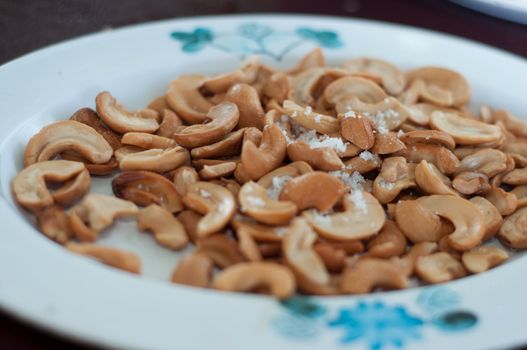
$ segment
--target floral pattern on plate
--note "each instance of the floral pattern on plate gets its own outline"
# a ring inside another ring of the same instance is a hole
[[[211,47],[237,56],[242,59],[250,55],[256,54],[270,57],[277,61],[281,61],[289,52],[302,45],[309,43],[322,48],[333,49],[342,47],[343,43],[337,32],[328,30],[322,30],[305,27],[298,27],[295,32],[280,32],[267,25],[256,23],[246,23],[239,26],[235,32],[231,33],[221,33],[205,27],[198,27],[189,32],[179,31],[175,31],[170,34],[171,38],[180,42],[182,51],[188,53],[195,53],[207,47]]]

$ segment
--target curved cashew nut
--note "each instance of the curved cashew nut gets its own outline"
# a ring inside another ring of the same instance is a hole
[[[216,94],[226,92],[231,86],[240,83],[252,84],[256,80],[260,66],[260,60],[259,56],[251,56],[244,61],[238,69],[232,72],[226,73],[207,79],[203,82],[202,88],[207,91]]]
[[[415,267],[418,259],[422,256],[429,255],[436,252],[438,248],[438,244],[434,242],[421,242],[413,245],[410,249],[408,253],[403,256],[400,260],[400,262],[404,270],[407,277],[409,277],[413,275],[415,271]]]
[[[81,172],[74,178],[65,182],[63,186],[55,190],[51,190],[51,194],[55,202],[63,206],[67,206],[83,196],[89,191],[90,185],[90,175],[88,169],[86,169]]]
[[[527,184],[527,168],[521,168],[519,169],[515,169],[508,173],[503,177],[502,182],[511,185],[522,185]]]
[[[477,120],[462,117],[454,113],[447,113],[440,111],[436,111],[431,114],[430,121],[430,125],[435,129],[445,132],[453,137],[456,143],[460,145],[474,145],[498,142],[505,137],[502,130],[499,126],[485,123]]]
[[[36,163],[25,168],[19,173],[15,177],[12,182],[12,190],[16,201],[22,206],[28,209],[35,211],[50,205],[54,203],[53,195],[46,185],[46,181],[67,181],[75,177],[82,176],[85,166],[83,163],[63,160],[54,160]],[[75,198],[79,197],[76,194]]]
[[[191,149],[191,156],[194,158],[210,158],[230,156],[239,155],[241,151],[242,145],[242,141],[244,140],[244,136],[247,129],[240,129],[226,135],[223,139],[217,142],[207,145]]]
[[[366,151],[360,153],[360,155],[347,160],[344,163],[344,168],[343,170],[349,173],[357,172],[361,174],[367,173],[380,167],[382,162],[381,158],[376,154]]]
[[[405,76],[402,73],[397,67],[387,61],[371,58],[357,58],[355,59],[349,60],[343,63],[343,68],[355,76],[359,76],[370,79],[381,84],[390,95],[399,95],[404,89],[406,82]]]
[[[213,105],[201,94],[200,89],[206,77],[199,75],[183,75],[171,82],[170,86],[166,94],[166,102],[177,114],[181,118],[188,123],[194,124],[198,123],[199,124],[204,122],[208,119],[207,114]]]
[[[174,138],[178,144],[187,147],[192,148],[211,144],[220,140],[226,136],[237,124],[239,120],[239,111],[237,106],[230,102],[224,102],[211,108],[207,114],[207,118],[212,119],[210,123],[188,126],[179,132],[174,134]]]
[[[406,252],[407,243],[407,239],[397,226],[395,222],[391,220],[387,220],[378,235],[374,236],[367,244],[367,256],[381,258],[389,258],[401,255]]]
[[[269,172],[279,167],[283,160],[285,159],[287,146],[286,140],[279,127],[275,124],[264,128],[261,141],[259,146],[249,141],[243,143],[241,157],[241,163],[248,177],[253,180],[257,180]]]
[[[266,83],[263,87],[263,94],[271,99],[273,99],[279,103],[282,103],[287,97],[290,93],[291,89],[291,81],[288,75],[282,72],[276,72],[271,75]]]
[[[134,253],[125,251],[118,249],[87,243],[77,243],[71,242],[66,244],[67,249],[77,254],[92,257],[107,265],[126,271],[136,274],[141,273],[141,262],[139,256]]]
[[[291,82],[291,89],[289,98],[296,103],[303,105],[313,105],[315,101],[315,93],[318,91],[323,91],[322,83],[326,84],[330,81],[340,78],[348,74],[345,70],[322,67],[316,67],[307,69],[292,77]]]
[[[456,144],[454,138],[447,133],[442,131],[434,130],[416,130],[414,131],[406,132],[398,138],[406,144],[425,143],[434,143],[445,147],[451,150],[455,150]]]
[[[231,102],[237,105],[239,112],[239,117],[238,128],[255,127],[261,130],[265,124],[265,112],[261,104],[258,92],[254,87],[246,84],[236,84],[231,86],[225,97],[225,101]]]
[[[163,118],[158,130],[156,131],[156,135],[169,138],[172,138],[174,133],[178,131],[183,124],[182,120],[178,116],[175,112],[167,108],[162,111],[161,114]]]
[[[327,102],[333,105],[335,105],[340,102],[351,97],[355,97],[362,102],[371,104],[379,102],[383,100],[388,96],[381,87],[368,79],[354,76],[346,76],[332,82],[332,83],[328,85],[324,91],[324,96]]]
[[[484,219],[480,210],[471,202],[458,196],[444,195],[433,195],[429,196],[421,197],[418,200],[419,204],[423,206],[424,209],[451,221],[456,230],[448,236],[448,242],[450,246],[457,250],[462,251],[468,250],[480,244],[485,233]]]
[[[36,213],[37,224],[41,232],[49,238],[61,244],[68,242],[73,235],[69,222],[69,217],[64,210],[64,209],[56,205],[49,205]]]
[[[225,269],[217,275],[213,282],[213,287],[220,290],[234,292],[246,292],[251,291],[258,287],[263,287],[269,290],[269,293],[275,297],[282,299],[289,297],[295,292],[296,285],[294,277],[291,271],[286,267],[275,263],[265,262],[250,262],[246,263],[240,263]]]
[[[24,165],[28,166],[35,163],[52,159],[54,156],[67,150],[76,152],[86,159],[93,163],[99,164],[108,162],[112,156],[113,150],[109,143],[105,140],[103,136],[87,125],[71,120],[55,122],[43,128],[31,138],[26,147],[24,154]]]
[[[249,216],[262,223],[274,225],[280,225],[288,223],[297,213],[297,207],[294,202],[283,200],[278,201],[270,198],[265,188],[251,181],[244,184],[239,191],[238,197],[241,207],[241,211],[245,213]]]
[[[459,160],[453,152],[446,148],[435,144],[415,143],[417,144],[408,145],[406,149],[400,152],[400,155],[406,158],[408,162],[417,163],[423,160],[425,160],[433,164],[444,174],[452,174],[457,170],[460,164]]]
[[[121,136],[112,130],[107,127],[101,120],[95,111],[89,108],[81,108],[73,114],[70,118],[70,120],[76,121],[91,127],[105,139],[111,147],[115,150],[121,147]]]
[[[172,170],[188,162],[189,158],[188,151],[182,147],[177,146],[173,148],[164,149],[153,149],[127,154],[123,156],[119,163],[120,169],[124,171],[129,170],[145,170],[159,172],[163,172]]]
[[[416,263],[416,272],[418,276],[426,282],[434,284],[446,282],[456,278],[464,277],[467,273],[462,264],[448,253],[444,252],[439,252],[428,255],[419,257]]]
[[[212,280],[213,264],[212,260],[207,256],[203,254],[195,254],[188,255],[180,259],[175,269],[172,274],[171,279],[173,283],[205,288],[209,286]]]
[[[457,175],[452,181],[452,187],[459,192],[466,195],[471,195],[479,193],[484,193],[488,191],[491,187],[487,176],[478,172],[472,172],[462,172]]]
[[[339,123],[338,119],[327,115],[317,113],[310,107],[303,107],[289,100],[285,100],[283,103],[283,107],[287,115],[295,121],[298,124],[306,128],[322,134],[331,134],[339,132]]]
[[[240,215],[233,219],[231,223],[236,232],[241,229],[252,236],[254,240],[260,242],[273,243],[282,241],[282,236],[286,230],[282,227],[270,226],[260,224],[252,220],[245,218]]]
[[[197,229],[198,237],[204,237],[220,231],[227,225],[234,214],[236,210],[236,204],[235,199],[229,190],[214,184],[206,182],[198,182],[188,186],[186,193],[183,198],[183,201],[186,206],[204,215],[198,224]]]
[[[295,162],[300,161],[304,161],[315,169],[326,171],[334,171],[339,170],[345,167],[345,165],[340,158],[335,150],[335,149],[328,147],[312,148],[306,143],[301,141],[297,141],[288,145],[287,146],[287,154],[290,159]]]
[[[445,68],[435,67],[423,67],[418,69],[413,70],[406,73],[407,82],[412,90],[412,84],[417,82],[420,85],[417,90],[418,97],[426,101],[442,106],[460,106],[466,103],[470,97],[470,87],[466,79],[460,74],[454,71]]]
[[[442,174],[436,166],[431,163],[427,162],[426,160],[422,160],[415,168],[415,180],[417,184],[421,190],[428,194],[458,195],[458,194],[452,187],[450,179],[446,176]]]
[[[312,68],[323,67],[325,66],[325,62],[323,52],[320,48],[315,48],[309,52],[298,62],[296,66],[288,71],[286,74],[295,75],[304,71]]]
[[[142,132],[128,132],[124,134],[121,140],[121,143],[138,147],[145,149],[164,149],[173,147],[177,146],[175,141],[169,138],[151,134]]]
[[[179,220],[175,218],[171,212],[156,204],[152,204],[147,207],[139,210],[136,217],[138,229],[142,231],[148,230],[152,232],[157,242],[171,249],[178,250],[182,249],[188,244],[188,239],[184,227]]]
[[[296,204],[299,211],[309,208],[315,208],[321,212],[325,212],[331,209],[340,199],[346,191],[346,187],[339,179],[324,172],[313,171],[294,178],[289,181],[283,186],[279,196],[280,201],[290,201]]]
[[[345,250],[338,248],[331,244],[326,242],[316,242],[313,248],[316,253],[322,260],[327,270],[332,273],[339,273],[343,270],[346,265],[347,256]]]
[[[342,137],[361,149],[366,150],[372,148],[375,143],[375,137],[373,130],[372,122],[368,119],[359,114],[348,114],[340,117],[339,119],[340,133]]]
[[[393,97],[387,97],[375,103],[365,102],[354,96],[339,101],[335,107],[336,112],[340,114],[351,114],[350,110],[355,113],[359,113],[369,118],[374,124],[376,129],[381,133],[385,130],[396,130],[408,119],[411,114],[411,110],[400,102],[400,101]]]
[[[187,166],[182,166],[175,170],[173,180],[173,182],[179,195],[184,196],[186,192],[187,186],[196,182],[200,181],[199,176],[197,172],[193,167]]]
[[[501,264],[509,258],[509,254],[501,248],[489,246],[481,246],[472,249],[463,253],[462,259],[463,264],[468,271],[472,273],[481,273]]]
[[[443,223],[440,217],[433,212],[428,210],[417,200],[403,200],[396,203],[395,214],[395,219],[398,226],[408,239],[413,243],[428,242],[437,242],[444,236],[449,233],[448,231],[449,227]]]
[[[406,159],[402,157],[389,157],[391,158],[386,158],[382,164],[381,171],[375,179],[373,183],[373,194],[381,203],[385,204],[394,200],[399,194],[403,190],[407,188],[416,186],[414,166],[407,164]]]
[[[397,134],[393,132],[384,133],[375,133],[374,144],[371,149],[371,153],[372,152],[379,155],[383,155],[390,154],[402,151],[406,148],[405,144],[398,138]]]
[[[358,294],[367,293],[378,287],[385,289],[405,289],[408,285],[408,280],[402,269],[394,263],[387,260],[375,258],[361,258],[355,263],[345,269],[342,275],[341,286],[341,291],[345,293]]]
[[[518,204],[517,197],[513,193],[507,192],[501,188],[497,187],[492,187],[489,191],[485,193],[484,198],[493,204],[501,215],[506,216],[511,214],[515,212],[517,208]]]
[[[331,294],[331,289],[329,285],[330,281],[330,276],[322,260],[314,250],[313,245],[318,237],[304,219],[296,218],[289,227],[282,241],[283,255],[286,263],[294,273],[300,290],[310,293],[323,294]]]
[[[503,223],[503,219],[498,210],[493,204],[483,197],[475,196],[469,200],[482,212],[484,219],[485,233],[482,240],[485,241],[493,237],[500,229]]]
[[[119,133],[124,133],[133,131],[151,133],[155,131],[160,127],[156,119],[158,116],[156,111],[148,109],[131,112],[127,111],[109,92],[105,91],[100,93],[96,97],[96,110],[103,122],[113,130]]]
[[[72,229],[79,240],[84,241],[95,241],[101,231],[111,225],[116,218],[120,217],[136,215],[138,209],[134,203],[110,196],[100,194],[90,193],[78,204],[71,210],[70,222]]]
[[[456,171],[457,174],[468,171],[477,172],[485,175],[490,178],[505,171],[507,168],[507,155],[501,151],[494,149],[482,149],[464,157],[462,159]]]
[[[237,166],[237,162],[224,162],[224,163],[213,165],[204,165],[203,169],[199,173],[201,179],[206,180],[210,180],[230,176],[235,170]]]
[[[311,212],[303,212],[310,225],[324,238],[336,240],[351,240],[367,238],[376,234],[383,226],[386,219],[384,210],[376,198],[369,193],[364,191],[355,190],[349,195],[345,196],[343,202],[344,212],[340,212],[327,215],[322,215]]]
[[[523,249],[527,248],[527,207],[524,207],[517,210],[511,215],[505,218],[498,234],[499,240],[506,245],[512,248],[519,249]]]
[[[284,166],[276,169],[272,171],[260,178],[257,182],[257,184],[263,187],[268,189],[268,193],[271,187],[280,187],[275,189],[276,193],[276,196],[270,194],[270,197],[276,199],[280,193],[284,183],[290,179],[297,176],[308,173],[313,171],[312,167],[308,163],[304,161],[296,161]]]

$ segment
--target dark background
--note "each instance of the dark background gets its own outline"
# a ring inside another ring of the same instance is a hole
[[[261,12],[321,14],[365,18],[401,23],[449,33],[479,41],[527,57],[527,27],[487,16],[458,6],[445,0],[269,0],[130,0],[123,1],[111,0],[0,0],[0,65],[8,61],[31,51],[62,40],[112,27],[118,27],[134,23],[186,16]],[[27,325],[0,311],[0,349],[93,349],[93,347],[81,346],[70,341],[53,336]]]

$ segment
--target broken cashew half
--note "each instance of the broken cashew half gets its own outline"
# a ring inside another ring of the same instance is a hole
[[[175,250],[179,250],[185,247],[188,242],[188,238],[184,228],[180,221],[174,217],[171,212],[156,204],[152,204],[147,207],[139,210],[136,217],[138,229],[142,231],[148,230],[152,232],[156,241],[162,245]]]

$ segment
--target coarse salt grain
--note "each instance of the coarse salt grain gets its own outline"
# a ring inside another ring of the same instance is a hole
[[[321,117],[320,115],[316,115],[314,118],[316,123],[320,123],[321,121]]]
[[[285,176],[277,176],[273,177],[271,187],[267,188],[267,192],[270,198],[276,200],[277,200],[284,185],[294,177],[287,175],[283,175]]]
[[[363,195],[362,191],[358,190],[354,190],[349,196],[349,198],[353,203],[356,207],[359,210],[363,213],[366,214],[368,210],[367,209],[367,205]]]
[[[366,161],[375,160],[375,155],[372,153],[368,151],[364,151],[360,153],[359,157],[364,160]]]
[[[399,138],[405,135],[405,132],[404,131],[400,129],[397,134],[398,138]]]
[[[260,207],[265,206],[265,201],[258,197],[248,196],[246,196],[246,200],[249,205],[251,206]]]
[[[311,106],[307,106],[304,111],[304,115],[307,116],[311,114],[313,110]]]
[[[211,197],[211,193],[205,190],[201,189],[200,189],[199,193],[201,197],[205,198],[209,198]]]
[[[316,224],[323,225],[328,225],[331,223],[331,219],[328,215],[322,214],[318,211],[316,210],[312,210],[312,216],[313,220]]]
[[[383,179],[380,179],[379,182],[379,186],[389,191],[390,191],[394,188],[395,184],[391,182],[388,182]]]
[[[359,172],[355,171],[350,175],[349,173],[338,170],[339,171],[333,171],[329,172],[329,174],[340,179],[342,182],[353,190],[362,190],[365,180],[364,178]]]
[[[357,116],[357,114],[353,111],[352,110],[345,112],[344,115],[345,118],[356,118]]]

